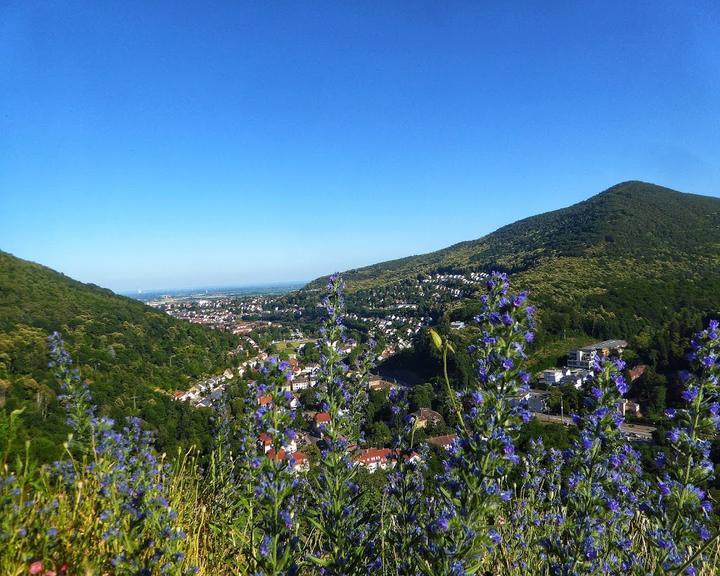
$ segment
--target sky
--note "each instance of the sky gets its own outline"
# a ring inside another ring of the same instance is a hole
[[[429,251],[481,236],[517,219],[573,204],[624,180],[643,180],[698,194],[720,195],[720,3],[687,1],[385,2],[178,1],[55,2],[0,0],[0,249],[117,291],[307,280],[328,273]]]

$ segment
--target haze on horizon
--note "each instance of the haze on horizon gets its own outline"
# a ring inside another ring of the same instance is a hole
[[[49,266],[76,278],[120,291],[177,287],[223,286],[312,279],[323,274],[428,251],[478,237],[519,218],[570,205],[625,180],[642,180],[697,194],[720,196],[720,43],[718,2],[592,3],[553,4],[525,1],[504,7],[471,3],[249,3],[129,2],[47,4],[14,1],[0,9],[0,249]]]

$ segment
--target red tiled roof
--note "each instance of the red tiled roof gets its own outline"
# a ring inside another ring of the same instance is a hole
[[[325,423],[329,423],[331,419],[329,413],[325,412],[319,412],[314,415],[314,420],[316,424]]]
[[[278,452],[276,458],[276,453],[274,449],[269,450],[267,454],[268,458],[275,461],[278,457],[281,460],[288,460],[292,459],[295,461],[294,466],[300,466],[304,464],[308,461],[308,457],[305,453],[297,451],[293,453],[288,454],[285,450],[281,448]]]
[[[449,435],[445,435],[432,437],[427,439],[427,443],[446,448],[449,446],[456,440],[457,436],[456,434],[451,434]]]
[[[298,451],[297,451],[291,456],[294,458],[296,465],[301,465],[305,463],[308,459],[308,457],[305,453]]]
[[[360,450],[358,454],[354,455],[357,462],[365,465],[374,463],[385,462],[390,456],[391,450],[387,448],[367,448],[369,449]]]
[[[276,453],[274,448],[270,449],[267,453],[268,458],[272,460],[276,460]],[[285,450],[281,448],[278,453],[278,456],[280,460],[281,460],[285,459],[286,455],[286,454]]]

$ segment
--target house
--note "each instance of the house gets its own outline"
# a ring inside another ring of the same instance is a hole
[[[272,449],[273,440],[267,433],[263,432],[259,435],[259,441],[258,439],[260,445],[263,449],[266,454]]]
[[[271,403],[272,401],[272,396],[270,395],[262,395],[258,397],[258,403],[260,406],[264,406]]]
[[[232,370],[229,368],[224,371],[223,375],[225,378],[226,379],[232,379],[234,376]]]
[[[291,456],[290,461],[291,466],[295,471],[302,472],[309,470],[310,464],[309,457],[304,453],[299,451],[295,451]]]
[[[465,322],[461,321],[454,321],[450,323],[450,328],[455,330],[459,330],[465,328]]]
[[[266,453],[271,460],[284,460],[288,462],[288,466],[295,472],[306,472],[309,468],[309,459],[306,454],[298,451],[293,452],[289,452],[281,448],[276,455],[275,450],[271,449]]]
[[[642,416],[639,403],[635,401],[623,398],[620,402],[618,402],[617,408],[619,413],[624,416],[628,416],[640,417]]]
[[[568,370],[566,375],[562,377],[559,383],[562,386],[573,386],[577,389],[580,389],[585,381],[591,376],[591,372],[587,370],[580,370],[577,369],[573,370]]]
[[[315,432],[322,438],[325,427],[330,423],[331,419],[330,414],[326,412],[317,412],[313,417]]]
[[[567,366],[570,368],[576,368],[588,370],[592,368],[595,359],[598,355],[602,357],[617,356],[621,356],[623,351],[627,346],[627,342],[623,340],[607,340],[602,342],[597,343],[578,349],[574,349],[569,352]]]
[[[447,435],[444,435],[432,437],[427,439],[427,442],[432,445],[440,447],[445,449],[449,449],[456,440],[458,436],[455,434],[451,434]]]
[[[428,408],[421,408],[412,414],[416,420],[416,424],[418,428],[424,428],[428,426],[436,426],[442,423],[443,419],[442,415],[435,411]]]
[[[290,400],[289,405],[292,410],[296,410],[300,408],[301,404],[299,398],[294,394],[292,394],[292,396]]]
[[[628,373],[630,381],[633,382],[643,375],[647,369],[647,365],[640,364],[628,370]]]
[[[383,381],[382,377],[378,375],[372,374],[368,377],[368,386],[370,390],[378,390],[380,385]]]
[[[260,445],[263,449],[265,454],[269,454],[270,452],[274,453],[273,444],[273,439],[268,433],[262,432],[259,436],[258,440]],[[291,440],[291,441],[285,444],[281,447],[281,451],[286,451],[289,455],[297,451],[297,444],[295,440]]]
[[[391,450],[387,448],[369,448],[358,451],[354,457],[355,463],[368,469],[368,471],[372,473],[378,469],[386,469],[388,466],[393,467],[395,463],[391,458]]]
[[[548,407],[547,402],[550,396],[550,392],[543,390],[539,390],[531,389],[527,397],[528,409],[530,412],[544,413],[548,412]]]
[[[543,371],[541,381],[548,386],[558,385],[564,376],[569,375],[569,371],[556,368],[552,368]]]
[[[291,383],[293,391],[297,391],[306,389],[310,386],[310,382],[308,376],[301,375],[294,378]]]
[[[382,390],[389,391],[400,387],[398,384],[385,380],[381,377],[377,375],[370,375],[368,382],[368,386],[369,390],[377,391]]]

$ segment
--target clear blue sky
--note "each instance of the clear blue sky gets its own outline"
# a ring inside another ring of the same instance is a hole
[[[518,218],[568,205],[626,179],[641,179],[700,194],[720,195],[720,4],[716,2],[539,1],[535,2],[222,2],[138,1],[58,2],[0,1],[0,249],[50,266],[76,278],[123,290],[311,279],[325,273],[426,251],[480,236]]]

